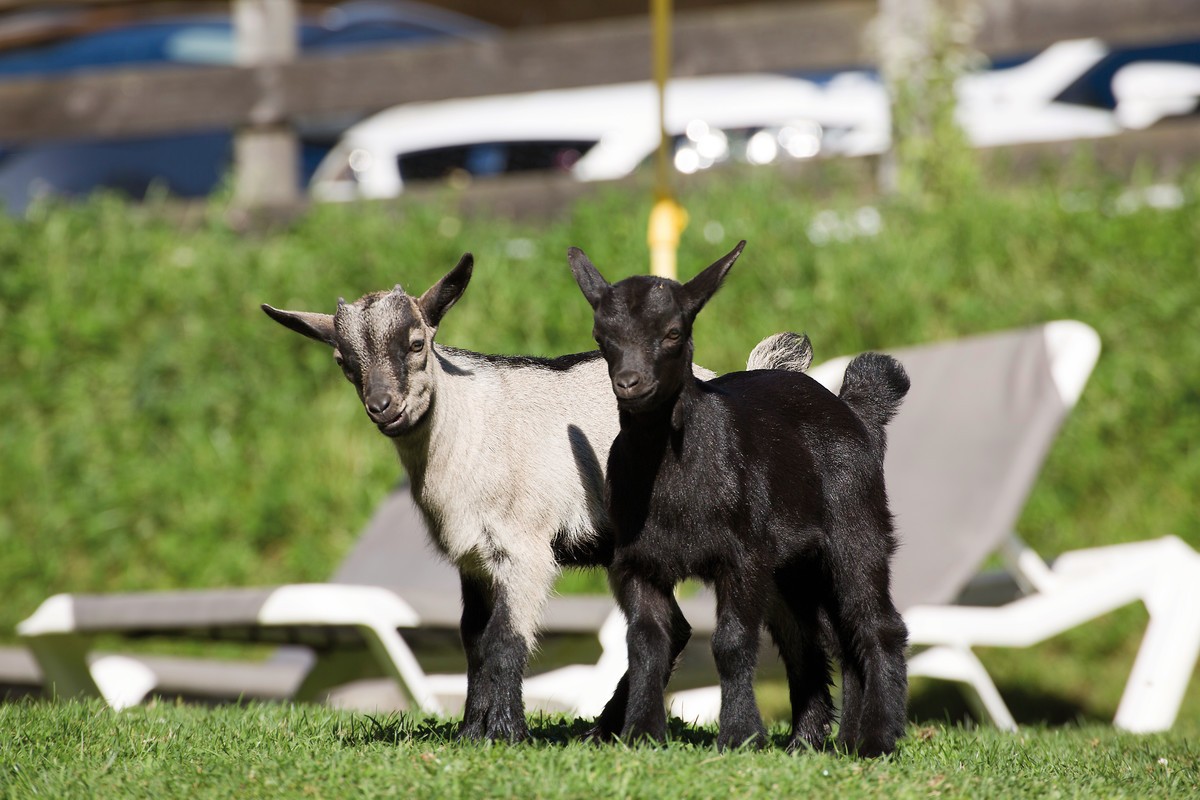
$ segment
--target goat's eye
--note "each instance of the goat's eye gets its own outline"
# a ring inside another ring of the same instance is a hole
[[[668,330],[664,338],[668,341],[674,342],[678,340],[681,336],[681,331],[678,327],[673,327]]]
[[[342,357],[339,356],[335,357],[335,361],[348,381],[355,382],[355,374],[353,365],[347,362]]]
[[[423,349],[425,344],[424,340],[419,339],[412,342],[409,347],[411,352],[416,353],[421,352]]]

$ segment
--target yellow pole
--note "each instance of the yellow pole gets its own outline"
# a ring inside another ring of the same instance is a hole
[[[676,255],[681,234],[687,223],[687,214],[674,198],[670,183],[671,166],[670,141],[666,127],[666,84],[669,77],[671,60],[671,32],[672,0],[651,0],[653,23],[653,64],[654,80],[657,88],[660,140],[656,159],[655,202],[649,218],[648,237],[652,274],[673,279],[677,279]]]

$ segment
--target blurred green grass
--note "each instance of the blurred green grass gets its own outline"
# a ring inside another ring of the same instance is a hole
[[[259,304],[330,312],[337,300],[400,283],[419,293],[471,249],[478,260],[473,284],[443,324],[439,342],[486,351],[548,355],[590,349],[590,314],[564,262],[568,245],[582,246],[611,280],[645,270],[647,195],[613,188],[582,200],[566,219],[537,225],[458,216],[452,201],[424,206],[318,206],[290,229],[256,235],[231,233],[217,204],[185,226],[107,196],[73,207],[44,206],[27,221],[0,220],[0,575],[8,600],[0,610],[0,640],[50,593],[267,584],[326,578],[400,472],[393,450],[370,426],[325,349],[284,330],[261,314]],[[1092,172],[1027,186],[989,184],[935,208],[883,201],[863,212],[863,197],[807,188],[792,179],[755,172],[707,182],[683,195],[692,219],[678,258],[685,279],[746,237],[750,246],[697,328],[697,361],[720,371],[738,369],[754,342],[782,328],[809,332],[818,358],[1066,318],[1084,319],[1101,333],[1105,348],[1090,384],[1058,440],[1018,528],[1042,554],[1175,533],[1199,548],[1200,331],[1200,180],[1184,180],[1182,206],[1166,210],[1136,208],[1126,187]],[[998,670],[1077,695],[1087,716],[1111,716],[1121,685],[1088,691],[1095,675],[1120,677],[1145,616],[1119,614],[1027,653],[984,655]],[[604,585],[594,574],[566,578],[567,588]],[[1194,689],[1187,708],[1200,708]]]

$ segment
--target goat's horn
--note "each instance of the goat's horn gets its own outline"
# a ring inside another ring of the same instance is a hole
[[[339,296],[337,301],[337,305],[339,310],[346,306],[346,302],[344,297]]]

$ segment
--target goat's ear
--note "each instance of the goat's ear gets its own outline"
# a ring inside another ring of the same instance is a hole
[[[731,252],[719,259],[693,278],[683,286],[687,314],[694,318],[721,286],[729,270],[740,255],[746,244],[746,240],[742,240]]]
[[[438,327],[444,316],[463,294],[471,278],[473,270],[473,255],[469,252],[463,254],[456,266],[423,294],[418,300],[418,304],[428,324],[434,328]]]
[[[570,247],[568,251],[568,260],[575,279],[585,297],[594,310],[598,305],[610,285],[604,278],[583,251],[576,247]]]
[[[311,312],[300,312],[277,309],[267,304],[262,304],[261,309],[273,319],[291,330],[318,341],[334,346],[334,319],[333,315]]]

